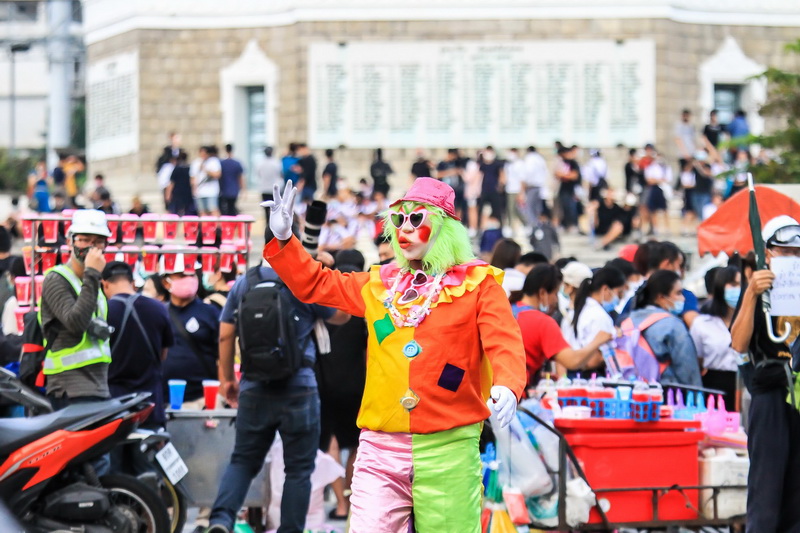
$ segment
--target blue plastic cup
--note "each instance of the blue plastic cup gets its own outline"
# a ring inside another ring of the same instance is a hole
[[[185,380],[172,379],[168,381],[170,400],[170,407],[174,410],[180,410],[183,404],[185,391],[187,383]]]

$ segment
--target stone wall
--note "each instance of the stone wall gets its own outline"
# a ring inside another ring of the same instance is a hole
[[[192,158],[201,144],[224,144],[227,139],[221,139],[220,70],[240,56],[246,44],[254,38],[266,55],[278,65],[280,74],[277,143],[279,154],[290,141],[306,138],[307,46],[317,41],[460,40],[624,39],[649,38],[656,42],[656,145],[670,157],[674,156],[673,128],[684,106],[694,110],[696,126],[701,129],[706,117],[700,117],[698,75],[699,64],[715,53],[726,36],[733,36],[747,56],[764,65],[787,66],[788,58],[783,52],[784,45],[797,37],[797,28],[763,27],[738,27],[686,24],[660,19],[637,20],[527,20],[491,21],[310,22],[267,28],[198,30],[138,30],[88,46],[89,62],[132,49],[138,50],[140,61],[140,154],[92,163],[91,172],[104,171],[113,188],[127,192],[155,193],[153,165],[170,131],[179,131]],[[343,174],[354,181],[366,175],[371,157],[371,150],[344,150],[338,156]],[[386,157],[395,167],[397,188],[405,186],[415,147],[402,150],[386,150]],[[612,170],[620,175],[626,152],[617,148],[605,148]],[[447,147],[432,152],[435,157],[441,157]],[[520,139],[519,148],[527,146],[528,140]],[[316,147],[322,161],[322,147]]]

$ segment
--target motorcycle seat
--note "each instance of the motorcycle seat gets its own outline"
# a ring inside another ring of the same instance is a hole
[[[27,418],[0,418],[0,456],[4,457],[25,445],[59,429],[63,429],[83,420],[99,420],[104,412],[112,413],[120,410],[120,402],[116,400],[109,400],[100,402],[74,404],[53,413]]]

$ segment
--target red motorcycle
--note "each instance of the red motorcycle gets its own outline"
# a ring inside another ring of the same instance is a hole
[[[148,401],[149,394],[132,394],[117,399],[93,403],[71,405],[63,410],[31,417],[0,419],[0,497],[27,533],[79,532],[92,533],[168,533],[170,528],[167,510],[157,495],[137,479],[123,475],[98,476],[92,463],[123,441],[149,414],[154,405]],[[3,396],[41,404],[40,412],[47,411],[46,401],[24,387],[12,373],[0,368],[0,392]]]

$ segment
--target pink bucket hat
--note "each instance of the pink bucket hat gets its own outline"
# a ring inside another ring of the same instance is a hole
[[[416,179],[411,187],[404,197],[392,203],[389,207],[393,207],[403,202],[417,202],[440,208],[451,218],[458,221],[461,219],[456,216],[454,207],[455,193],[452,187],[439,180],[427,177],[421,177]]]

